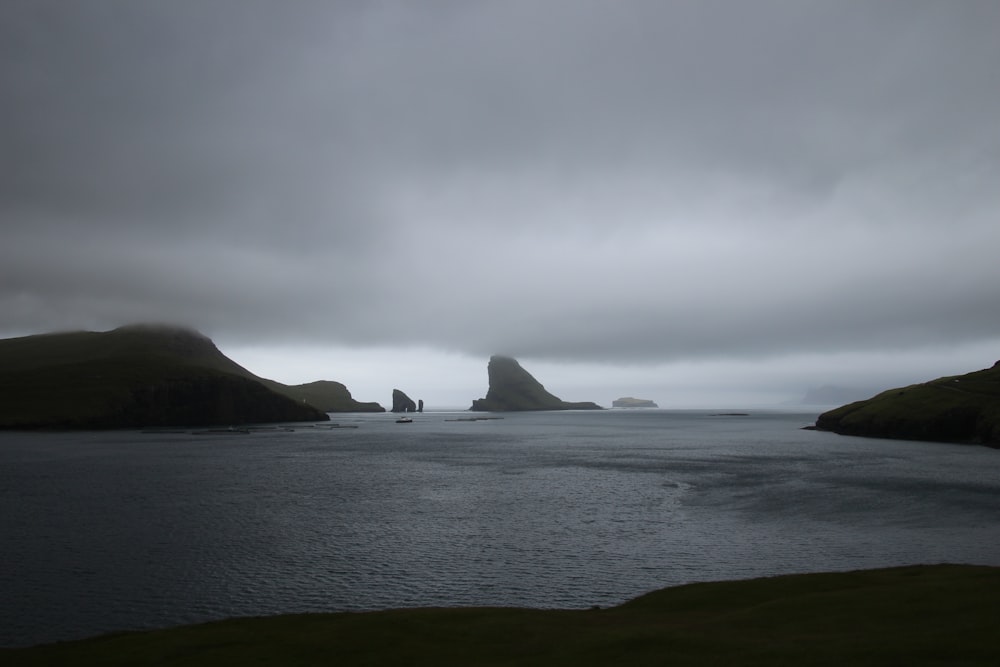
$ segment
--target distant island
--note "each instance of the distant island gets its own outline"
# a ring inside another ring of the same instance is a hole
[[[488,372],[489,388],[486,397],[474,400],[470,411],[531,411],[554,410],[600,410],[602,407],[592,402],[566,402],[551,394],[513,358],[499,355],[492,355],[488,364]]]
[[[983,444],[1000,448],[1000,360],[993,367],[963,375],[943,377],[924,383],[888,390],[868,399],[851,403],[821,414],[813,428],[848,435],[901,439]]]
[[[617,408],[658,408],[658,405],[654,401],[646,399],[641,399],[630,397],[624,397],[613,400],[612,407]]]
[[[355,402],[343,384],[327,381],[291,386],[256,376],[221,353],[209,338],[193,330],[168,325],[129,325],[106,332],[80,332],[45,334],[0,340],[0,429],[84,429],[207,426],[270,422],[329,421],[328,412],[353,411],[385,411],[379,404]]]

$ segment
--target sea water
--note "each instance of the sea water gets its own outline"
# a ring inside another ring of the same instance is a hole
[[[407,425],[386,414],[332,415],[342,429],[321,424],[233,433],[149,432],[0,433],[0,646],[30,645],[125,630],[162,627],[234,616],[432,606],[513,606],[575,608],[615,605],[654,589],[688,582],[937,562],[1000,564],[1000,451],[983,447],[854,438],[802,429],[816,413],[613,410],[608,411],[483,414],[436,412],[419,414]]]

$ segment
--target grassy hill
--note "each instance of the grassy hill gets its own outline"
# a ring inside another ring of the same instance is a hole
[[[537,610],[506,608],[421,609],[237,619],[165,630],[123,634],[26,649],[0,649],[0,661],[10,667],[116,665],[434,665],[532,665],[559,666],[614,665],[795,665],[997,665],[1000,658],[1000,568],[940,565],[840,573],[797,575],[742,581],[696,584],[660,590],[614,608],[598,610]]]
[[[950,442],[977,443],[1000,447],[1000,361],[992,367],[963,375],[944,377],[928,382],[885,391],[869,399],[852,403],[820,415],[816,423],[817,428],[847,435]]]
[[[133,325],[106,332],[79,332],[48,334],[0,340],[0,428],[96,428],[223,425],[236,423],[327,420],[326,412],[309,402],[314,394],[259,378],[221,353],[210,339],[196,332],[170,326]]]

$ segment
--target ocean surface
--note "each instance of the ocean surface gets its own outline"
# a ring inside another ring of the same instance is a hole
[[[466,421],[472,412],[415,414],[412,424],[397,424],[391,415],[333,415],[344,428],[301,426],[242,434],[171,432],[0,433],[0,646],[30,645],[125,630],[171,626],[226,617],[422,606],[492,605],[567,608],[614,605],[654,589],[688,582],[937,562],[1000,565],[1000,451],[983,447],[854,438],[803,430],[817,413],[751,411],[748,415],[722,415],[712,411],[613,410],[598,412],[514,413],[490,420]]]

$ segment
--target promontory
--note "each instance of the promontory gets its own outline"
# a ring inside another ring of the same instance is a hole
[[[475,411],[531,411],[554,410],[600,410],[602,407],[592,402],[571,402],[563,401],[549,392],[513,358],[494,354],[490,359],[488,365],[489,388],[486,397],[474,400],[470,410]]]
[[[17,429],[50,428],[71,429],[205,426],[271,422],[328,421],[327,411],[385,411],[378,404],[354,402],[344,385],[332,381],[290,386],[256,376],[224,355],[208,337],[189,329],[164,325],[131,325],[104,332],[79,332],[44,334],[0,340],[0,428]]]
[[[866,400],[854,402],[824,413],[818,417],[814,428],[849,435],[900,439],[983,444],[1000,448],[1000,360],[993,367],[961,375],[944,377],[924,383],[888,390]]]

